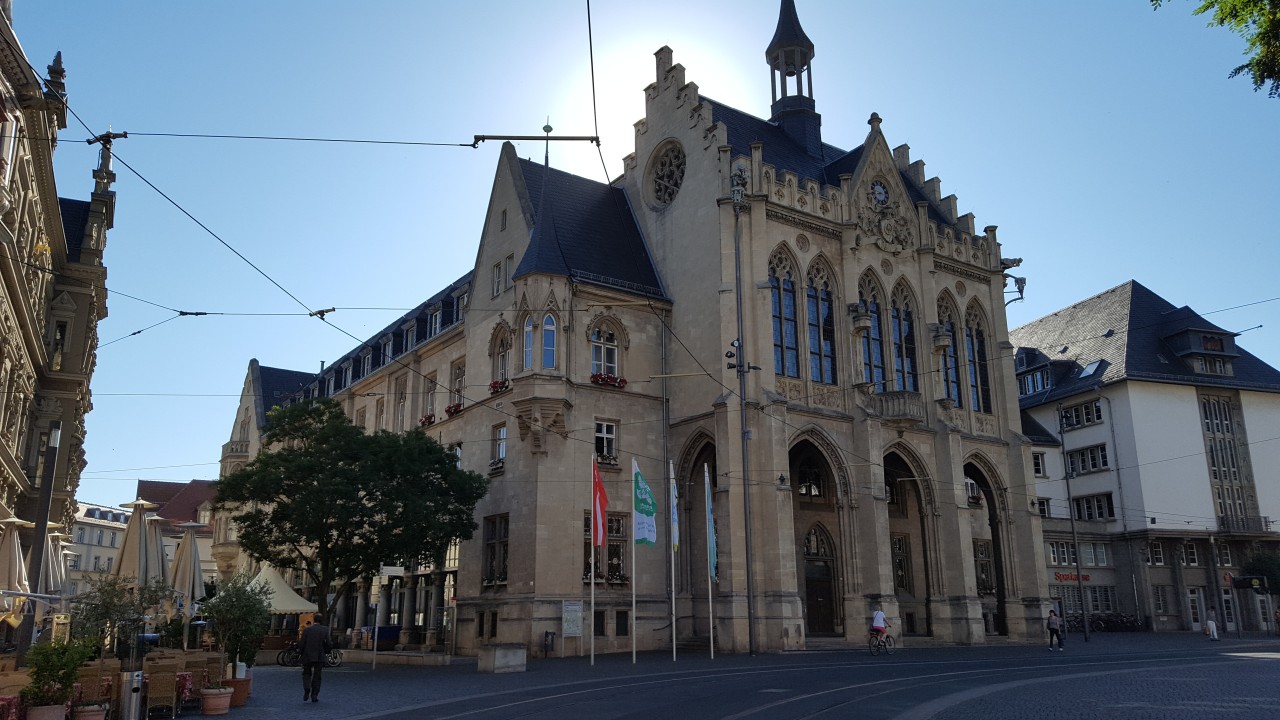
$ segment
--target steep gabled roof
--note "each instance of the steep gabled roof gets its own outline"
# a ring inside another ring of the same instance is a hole
[[[1231,360],[1232,376],[1198,373],[1176,355],[1166,339],[1191,328],[1233,336],[1186,307],[1178,308],[1139,283],[1132,280],[1010,331],[1010,341],[1019,348],[1035,348],[1047,357],[1054,372],[1050,389],[1021,399],[1022,407],[1030,407],[1084,391],[1094,386],[1130,379],[1204,386],[1215,386],[1280,392],[1280,372],[1237,346],[1238,355]],[[1097,362],[1090,373],[1090,365]]]
[[[312,373],[276,368],[258,364],[258,374],[255,384],[259,391],[257,419],[257,430],[262,431],[266,426],[266,414],[272,407],[279,405],[305,388],[316,376]]]
[[[532,236],[513,277],[539,273],[569,276],[577,281],[620,289],[657,298],[666,298],[624,190],[522,159],[518,159],[518,166],[535,216]]]
[[[79,262],[81,249],[88,221],[90,206],[90,202],[58,197],[58,203],[62,219],[67,250],[68,260],[72,262]]]

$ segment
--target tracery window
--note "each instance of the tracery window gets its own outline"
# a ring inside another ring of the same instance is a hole
[[[528,316],[525,321],[523,330],[522,347],[522,370],[533,370],[534,321],[532,316]]]
[[[942,350],[940,362],[940,375],[943,387],[943,396],[952,401],[955,407],[963,407],[961,394],[958,352],[957,324],[955,320],[956,314],[954,308],[948,303],[941,300],[938,304],[938,311],[939,323],[949,342]]]
[[[971,407],[977,412],[988,413],[992,411],[989,373],[984,323],[977,309],[972,309],[966,314],[965,338],[970,390]]]
[[[557,331],[557,325],[555,317],[549,313],[544,316],[542,327],[542,367],[548,369],[556,367]]]
[[[503,322],[496,330],[492,348],[493,368],[493,380],[507,380],[511,374],[511,344],[510,328]]]
[[[826,268],[819,265],[811,269],[808,277],[807,300],[807,315],[810,368],[810,379],[816,382],[827,384],[835,384],[837,380],[835,352],[836,347],[833,302],[833,295]]]
[[[884,391],[885,375],[884,331],[881,315],[880,291],[873,279],[868,276],[862,279],[859,284],[859,301],[861,308],[870,314],[870,326],[862,335],[862,353],[864,365],[863,380],[871,386],[871,392]]]
[[[799,362],[797,304],[796,292],[790,259],[785,253],[775,252],[769,263],[769,279],[771,294],[775,366],[775,373],[789,377],[799,377]]]
[[[894,380],[895,390],[918,392],[917,365],[914,320],[910,296],[901,286],[894,294],[891,300],[890,312],[894,367]]]

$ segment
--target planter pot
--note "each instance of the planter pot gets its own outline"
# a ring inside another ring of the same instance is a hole
[[[230,705],[234,707],[239,707],[247,704],[252,682],[252,678],[227,678],[222,681],[224,685],[232,689],[233,692],[231,696]]]
[[[74,707],[72,713],[73,720],[105,720],[108,709],[108,705],[88,705]]]
[[[224,688],[201,689],[202,715],[224,715],[228,713],[233,694],[232,687]]]
[[[50,705],[48,706],[35,706],[27,708],[26,716],[27,720],[65,720],[66,716],[66,705]]]

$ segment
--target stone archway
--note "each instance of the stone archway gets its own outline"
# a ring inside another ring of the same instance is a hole
[[[804,438],[796,442],[789,451],[789,471],[793,500],[797,575],[796,583],[804,610],[806,633],[811,636],[837,636],[843,633],[844,626],[839,577],[840,560],[838,550],[842,544],[832,534],[831,527],[838,533],[840,526],[837,506],[838,482],[830,461],[814,441]]]
[[[974,458],[965,462],[963,467],[965,483],[971,506],[980,505],[980,521],[974,522],[972,527],[973,547],[972,555],[974,566],[977,594],[980,599],[985,632],[990,635],[1008,635],[1008,622],[1003,540],[1000,518],[1002,513],[1002,497],[997,493],[993,475],[985,469],[984,464]]]
[[[898,604],[902,634],[907,635],[931,635],[933,618],[929,600],[934,591],[928,527],[926,523],[931,500],[927,498],[922,476],[902,454],[895,450],[891,450],[883,456],[883,466],[888,519],[888,545],[892,570],[893,592]]]

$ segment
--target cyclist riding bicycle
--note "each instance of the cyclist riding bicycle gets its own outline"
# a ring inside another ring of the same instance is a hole
[[[877,637],[881,637],[887,634],[887,629],[892,627],[887,621],[886,617],[882,609],[877,608],[874,612],[869,632]]]

